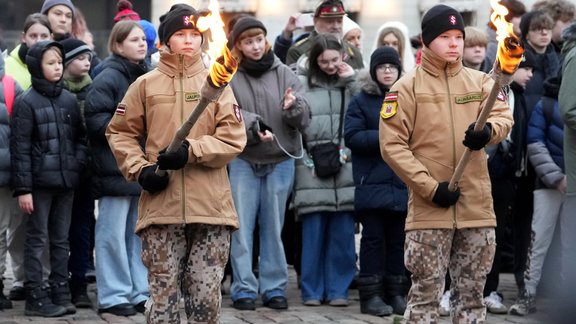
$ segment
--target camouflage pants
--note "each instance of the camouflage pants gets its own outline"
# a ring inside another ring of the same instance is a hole
[[[146,317],[148,323],[180,323],[179,306],[181,295],[183,295],[188,323],[219,323],[222,294],[220,290],[224,269],[229,255],[230,231],[229,227],[201,224],[188,224],[184,225],[153,225],[143,230],[141,234],[142,242],[142,257],[144,265],[148,268],[148,275],[150,298],[146,305]]]
[[[414,230],[406,232],[405,251],[405,264],[408,270],[412,272],[412,284],[408,297],[408,304],[404,317],[407,323],[438,323],[438,312],[439,302],[443,293],[447,268],[449,268],[452,281],[451,288],[451,314],[453,323],[484,323],[486,316],[486,310],[483,300],[483,290],[487,275],[491,268],[496,247],[494,228],[474,228],[470,229],[446,229]]]

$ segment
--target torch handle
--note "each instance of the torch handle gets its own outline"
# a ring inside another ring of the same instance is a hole
[[[486,100],[486,102],[477,119],[474,129],[474,131],[478,131],[482,130],[492,109],[496,99],[501,89],[500,82],[495,82]],[[464,172],[466,166],[470,159],[472,153],[472,149],[466,148],[458,163],[456,167],[453,175],[449,183],[449,189],[452,191],[457,191],[458,183],[462,176]]]
[[[209,99],[202,97],[196,107],[189,116],[187,120],[183,124],[177,131],[174,137],[169,145],[166,150],[166,153],[176,152],[182,144],[190,132],[193,126],[204,111],[210,101]],[[160,176],[164,176],[166,174],[166,170],[162,170],[158,168],[155,171],[156,175]]]

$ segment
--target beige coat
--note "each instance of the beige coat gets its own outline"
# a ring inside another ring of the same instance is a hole
[[[239,225],[231,194],[226,165],[242,151],[246,143],[245,127],[231,90],[228,86],[216,102],[209,104],[192,129],[187,139],[190,143],[188,164],[182,170],[170,171],[170,181],[168,187],[159,193],[153,194],[143,191],[140,198],[138,219],[136,232],[154,224],[173,224],[200,223],[218,225],[227,225],[237,229]],[[175,133],[199,102],[197,95],[206,79],[208,73],[199,57],[184,57],[163,50],[158,68],[140,77],[131,85],[107,129],[106,136],[123,175],[130,181],[136,181],[143,167],[155,163],[159,151],[168,146]],[[145,143],[145,150],[141,148],[140,143]]]
[[[379,133],[381,154],[387,163],[409,187],[408,216],[406,222],[406,230],[420,229],[492,227],[497,225],[492,205],[491,186],[487,166],[487,157],[484,150],[474,151],[459,184],[461,195],[456,205],[449,208],[441,208],[434,204],[432,200],[439,182],[449,181],[458,162],[466,148],[462,143],[468,126],[476,120],[494,83],[489,76],[481,72],[463,67],[460,59],[457,63],[448,64],[429,49],[424,47],[422,55],[422,65],[407,73],[392,87],[391,92],[397,92],[398,98],[396,103],[389,102],[389,111],[393,111],[395,105],[398,112],[387,118],[381,117]],[[513,124],[513,118],[503,95],[498,97],[487,121],[492,125],[491,144],[497,143],[506,137]]]

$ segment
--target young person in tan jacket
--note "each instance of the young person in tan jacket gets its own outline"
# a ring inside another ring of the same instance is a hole
[[[187,5],[181,4],[171,7],[160,27],[165,43],[157,69],[137,79],[127,91],[108,127],[106,134],[121,171],[128,180],[139,182],[144,190],[141,195],[136,230],[142,239],[142,259],[148,270],[150,297],[145,311],[148,323],[179,323],[179,300],[183,293],[188,322],[218,323],[221,304],[220,284],[228,257],[231,231],[239,226],[225,166],[242,151],[246,143],[245,127],[231,88],[226,88],[218,100],[209,104],[177,152],[171,153],[160,153],[171,141],[176,131],[199,102],[198,94],[208,74],[201,58],[202,33],[195,27],[199,12]],[[154,174],[156,167],[169,171],[167,177]]]
[[[481,72],[463,67],[462,60],[465,32],[461,15],[453,8],[437,4],[424,15],[422,22],[422,38],[424,45],[421,65],[408,73],[395,83],[385,98],[382,107],[379,133],[381,154],[386,162],[409,188],[408,214],[406,222],[405,265],[412,274],[412,283],[404,316],[408,323],[437,323],[439,301],[443,293],[445,272],[449,268],[452,281],[451,290],[451,308],[454,321],[484,323],[486,310],[482,300],[484,284],[492,263],[495,247],[495,231],[496,221],[492,205],[491,191],[484,146],[489,143],[497,143],[507,135],[513,123],[512,116],[502,93],[498,96],[485,127],[479,131],[473,131],[474,124],[494,83],[489,76]],[[467,148],[474,150],[456,191],[451,191],[447,186],[460,157]]]

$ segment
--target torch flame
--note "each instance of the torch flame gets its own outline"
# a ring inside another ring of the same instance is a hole
[[[229,83],[237,69],[238,63],[227,46],[228,41],[224,29],[224,23],[220,14],[220,6],[217,0],[210,0],[208,8],[210,13],[204,16],[198,17],[197,25],[199,30],[205,30],[210,29],[211,33],[211,38],[207,52],[211,60],[210,69],[210,75],[209,79],[212,86],[219,88]]]
[[[499,3],[499,0],[490,0],[491,5],[493,12],[490,19],[496,27],[497,38],[498,42],[497,59],[500,69],[507,74],[513,74],[516,70],[521,61],[524,50],[521,45],[520,39],[514,34],[513,25],[505,20],[505,17],[508,13],[508,9]]]

